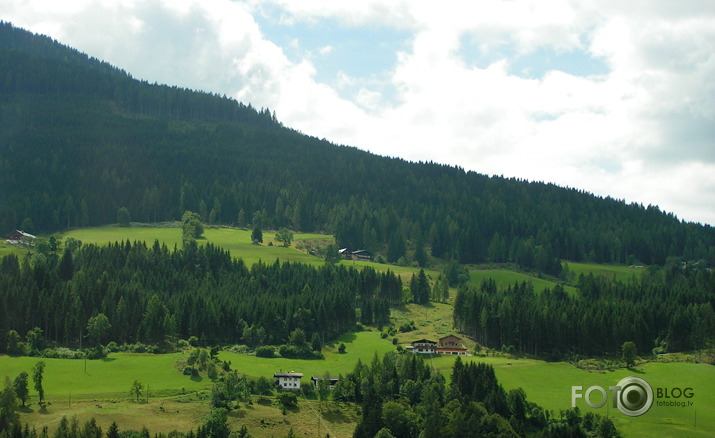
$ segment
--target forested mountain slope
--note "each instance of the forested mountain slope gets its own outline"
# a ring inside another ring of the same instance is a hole
[[[407,249],[423,247],[434,256],[466,263],[511,261],[547,272],[558,272],[558,259],[622,262],[664,263],[669,256],[715,263],[715,231],[712,227],[684,223],[652,206],[646,207],[547,184],[492,177],[448,166],[381,157],[307,136],[282,126],[268,110],[259,110],[224,97],[135,80],[125,72],[50,40],[4,23],[0,25],[0,202],[0,231],[25,226],[36,232],[116,222],[118,208],[127,207],[134,221],[178,220],[185,209],[199,212],[205,222],[244,225],[252,222],[255,212],[261,212],[264,226],[333,232],[340,245],[382,252],[392,262],[405,255]]]

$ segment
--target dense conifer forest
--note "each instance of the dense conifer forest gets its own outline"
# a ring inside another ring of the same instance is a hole
[[[381,254],[390,262],[423,251],[435,257],[467,263],[508,261],[547,273],[558,274],[560,259],[629,263],[663,264],[669,256],[715,263],[715,231],[709,226],[685,223],[653,206],[646,207],[548,184],[487,176],[455,167],[387,158],[313,138],[282,126],[268,109],[258,110],[225,97],[136,80],[127,73],[49,39],[3,23],[0,27],[0,191],[0,229],[42,232],[117,222],[117,212],[124,207],[134,221],[153,222],[180,219],[185,210],[196,211],[206,223],[248,226],[258,211],[265,227],[287,227],[301,231],[321,230],[334,234],[341,247],[362,248]]]
[[[65,250],[62,256],[33,257],[33,263],[21,262],[14,254],[0,260],[0,352],[18,353],[18,335],[29,333],[27,351],[37,355],[48,343],[75,346],[93,346],[113,341],[119,344],[136,343],[164,346],[194,336],[204,345],[227,344],[245,344],[252,348],[266,344],[275,345],[288,343],[291,334],[299,327],[308,341],[317,334],[322,343],[355,328],[357,321],[371,325],[383,325],[389,323],[389,304],[402,302],[402,281],[392,273],[378,273],[369,267],[361,270],[328,264],[318,269],[306,265],[286,263],[254,264],[249,270],[240,260],[232,259],[228,252],[208,244],[204,246],[190,245],[183,249],[171,251],[157,243],[149,247],[142,242],[131,243],[127,241],[106,246],[84,245],[75,251]],[[101,314],[111,326],[92,336],[95,317]],[[87,345],[89,339],[96,345]]]
[[[633,341],[642,353],[694,350],[708,348],[712,345],[715,328],[715,315],[713,308],[715,285],[715,273],[705,268],[685,267],[678,263],[661,268],[652,266],[641,277],[624,283],[600,276],[581,276],[578,281],[579,294],[575,296],[568,295],[561,285],[536,292],[530,283],[516,284],[505,289],[498,289],[493,280],[486,280],[478,287],[465,287],[460,289],[455,300],[454,311],[455,326],[472,335],[483,345],[561,360],[579,355],[584,356],[617,355],[625,341]]]

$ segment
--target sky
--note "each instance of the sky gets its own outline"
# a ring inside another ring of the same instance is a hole
[[[223,94],[258,108],[269,107],[284,125],[316,137],[367,150],[380,155],[450,164],[485,174],[548,182],[644,205],[656,205],[684,220],[715,225],[715,0],[476,0],[439,2],[418,0],[265,0],[0,0],[0,19],[52,38],[121,68],[140,79]]]

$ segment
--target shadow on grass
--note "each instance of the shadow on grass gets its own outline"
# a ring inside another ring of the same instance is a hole
[[[625,368],[632,372],[639,374],[645,374],[645,371],[637,369],[638,368],[629,367]]]
[[[346,343],[351,343],[357,339],[357,335],[356,332],[348,332],[339,337],[335,343],[341,343],[339,342]]]
[[[322,412],[322,416],[328,421],[332,423],[349,423],[354,421],[343,412],[338,410],[330,410],[326,412]]]
[[[264,406],[267,406],[272,404],[272,401],[269,399],[264,397],[260,397],[262,398],[259,398],[257,403]]]
[[[105,362],[112,362],[116,360],[116,358],[112,357],[105,357],[100,359],[102,360],[100,361]]]
[[[195,382],[201,382],[203,381],[203,377],[199,375],[192,375],[189,379]]]

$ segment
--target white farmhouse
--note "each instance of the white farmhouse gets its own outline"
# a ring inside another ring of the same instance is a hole
[[[285,390],[296,391],[300,390],[300,385],[303,374],[294,372],[286,373],[281,372],[279,373],[274,373],[274,378],[277,378],[276,383],[280,389]]]

